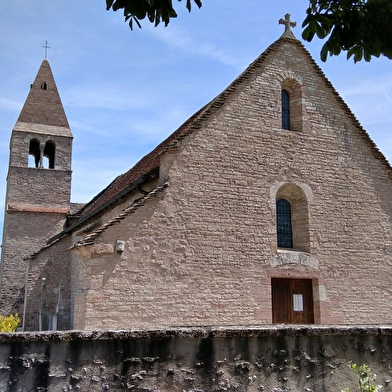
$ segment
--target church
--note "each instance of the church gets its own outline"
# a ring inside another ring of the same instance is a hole
[[[392,311],[392,168],[303,45],[294,35],[287,18],[283,35],[273,43],[221,93],[197,112],[127,172],[120,175],[85,205],[70,203],[72,142],[73,138],[49,63],[43,61],[13,130],[11,138],[1,263],[0,314],[18,312],[23,318],[23,330],[36,330],[162,328],[173,326],[230,326],[280,324],[380,324],[389,322]]]

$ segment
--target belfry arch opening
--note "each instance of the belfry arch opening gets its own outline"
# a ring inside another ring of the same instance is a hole
[[[29,150],[28,167],[36,168],[40,168],[55,169],[55,143],[52,141],[47,141],[44,146],[36,139],[31,139],[29,145]]]
[[[33,167],[38,168],[40,163],[40,144],[38,140],[34,139],[33,138],[30,142],[29,147],[29,156],[28,167]]]
[[[48,140],[45,144],[43,158],[43,167],[45,168],[54,169],[55,165],[55,146],[54,142]]]

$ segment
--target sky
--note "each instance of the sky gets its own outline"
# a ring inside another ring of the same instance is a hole
[[[44,56],[44,45],[48,40],[48,57],[74,138],[72,164],[73,175],[71,201],[80,203],[89,201],[118,175],[126,171],[175,130],[194,113],[225,89],[243,70],[283,33],[284,27],[277,22],[288,12],[297,25],[292,31],[301,40],[301,26],[309,0],[203,0],[203,7],[199,10],[195,5],[189,14],[185,8],[185,1],[172,0],[179,16],[167,26],[152,27],[147,21],[142,21],[142,29],[135,27],[131,32],[121,12],[105,11],[105,0],[15,0],[0,2],[0,149],[0,212],[4,207],[10,135]],[[385,57],[355,64],[343,54],[338,57],[331,57],[323,64],[319,57],[322,41],[316,39],[311,43],[303,43],[339,93],[388,160],[392,163],[392,62]]]

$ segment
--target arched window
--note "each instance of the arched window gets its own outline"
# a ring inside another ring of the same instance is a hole
[[[277,230],[277,243],[278,247],[283,248],[293,248],[293,237],[291,215],[291,206],[289,202],[285,199],[279,199],[276,203]]]
[[[49,141],[47,142],[46,142],[44,150],[44,158],[47,158],[48,165],[44,167],[46,167],[50,169],[54,169],[55,165],[54,166],[55,154],[55,146],[53,142]]]
[[[281,84],[281,125],[282,129],[294,131],[304,131],[304,121],[306,114],[306,105],[305,107],[306,97],[305,87],[302,83],[302,78],[298,76],[293,76],[289,77],[284,77]]]
[[[282,122],[282,128],[288,130],[290,130],[290,95],[288,91],[284,89],[281,92],[281,106],[282,114],[281,112]]]
[[[43,90],[47,90],[48,87],[46,82],[43,82],[41,85],[41,89]]]
[[[310,253],[309,211],[308,208],[308,201],[304,189],[293,183],[287,183],[279,187],[275,197],[276,207],[276,221],[277,243],[278,248],[294,249],[298,251],[306,252]]]
[[[33,167],[37,168],[39,167],[40,159],[40,145],[38,140],[34,139],[33,138],[30,142],[29,149],[29,167]],[[30,155],[32,158],[34,159],[30,159]]]

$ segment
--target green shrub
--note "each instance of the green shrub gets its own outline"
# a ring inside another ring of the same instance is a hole
[[[364,364],[360,366],[352,363],[348,366],[358,375],[359,380],[358,381],[358,391],[363,392],[379,392],[382,386],[375,384],[375,374],[372,373],[369,366]],[[345,388],[342,392],[349,392],[349,388]]]
[[[8,316],[0,316],[0,332],[15,332],[19,325],[20,325],[21,321],[20,317],[16,314],[14,315],[12,314]]]

